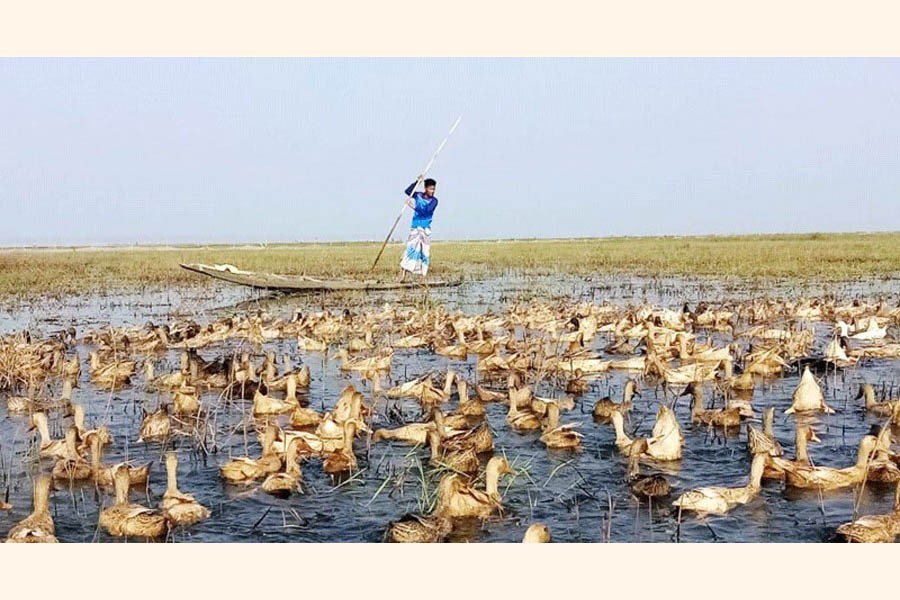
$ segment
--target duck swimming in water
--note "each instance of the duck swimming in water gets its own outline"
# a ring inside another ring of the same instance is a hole
[[[551,536],[549,528],[544,523],[534,523],[527,529],[522,541],[522,543],[547,543],[551,542]]]
[[[792,406],[785,410],[785,414],[792,414],[796,412],[808,412],[819,411],[831,414],[836,412],[825,403],[823,394],[821,388],[811,372],[808,366],[805,366],[799,385],[795,390],[792,397]]]
[[[633,396],[642,394],[637,390],[637,385],[634,379],[629,378],[626,382],[623,391],[622,403],[616,403],[608,396],[601,399],[596,402],[593,409],[593,415],[595,419],[601,422],[609,422],[613,412],[618,412],[623,414],[631,409]]]
[[[502,475],[514,473],[504,457],[494,456],[488,463],[485,470],[485,491],[480,490],[467,483],[459,474],[448,474],[441,479],[438,489],[438,495],[436,515],[445,518],[474,517],[485,518],[501,509],[501,498],[499,492],[499,480]]]
[[[192,495],[183,493],[178,489],[177,476],[178,459],[176,452],[166,452],[167,488],[160,505],[164,516],[171,523],[175,525],[187,526],[192,525],[209,517],[211,512],[196,500]]]
[[[856,464],[843,469],[827,467],[818,467],[787,464],[783,466],[785,473],[785,481],[788,486],[800,488],[810,488],[822,490],[832,490],[857,484],[865,479],[868,464],[872,457],[873,451],[878,447],[878,441],[875,436],[867,435],[862,438],[859,446]]]
[[[41,474],[35,479],[34,488],[33,512],[27,517],[12,527],[7,535],[6,543],[57,543],[58,541],[55,535],[55,525],[49,510],[49,502],[51,482],[50,477]]]
[[[758,495],[761,488],[761,481],[763,472],[768,456],[761,453],[753,457],[748,485],[734,488],[716,487],[699,488],[686,492],[673,502],[673,506],[677,507],[681,510],[690,510],[696,512],[700,517],[709,514],[721,515],[725,514],[737,506],[747,503]]]

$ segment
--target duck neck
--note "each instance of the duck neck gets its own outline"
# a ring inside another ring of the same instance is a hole
[[[276,430],[274,426],[269,426],[266,430],[262,442],[262,456],[271,456],[274,452],[274,443],[276,436]]]
[[[448,370],[443,388],[443,392],[445,397],[449,397],[452,392],[452,388],[454,381],[455,376],[455,372],[451,370]]]
[[[296,375],[289,375],[287,381],[287,387],[285,399],[289,402],[293,403],[297,402],[296,392],[297,386]]]
[[[49,514],[50,478],[44,475],[42,475],[35,479],[34,488],[34,515],[42,515]]]
[[[116,503],[119,505],[127,504],[129,488],[130,484],[129,475],[126,467],[121,466],[116,469],[114,477],[116,499]]]
[[[177,460],[167,458],[166,462],[167,472],[167,493],[172,494],[178,494],[177,477]]]
[[[430,431],[427,436],[428,442],[430,446],[431,456],[431,460],[434,461],[438,460],[440,456],[440,442],[441,444],[440,434],[435,431]]]
[[[750,476],[748,486],[749,489],[754,490],[758,490],[761,485],[762,476],[764,471],[767,460],[767,455],[764,453],[759,453],[754,455],[751,467]]]
[[[865,405],[868,410],[875,406],[874,390],[871,385],[866,385],[863,390],[865,401]]]
[[[623,405],[627,405],[630,404],[634,394],[634,388],[635,386],[633,380],[629,379],[625,386],[623,393]]]
[[[629,455],[628,464],[628,479],[632,479],[638,475],[640,470],[639,463],[641,452],[633,452]]]
[[[74,425],[79,435],[83,435],[85,430],[85,418],[83,405],[77,404],[74,407]]]
[[[500,476],[499,467],[496,463],[492,464],[489,464],[486,470],[486,493],[492,498],[499,498],[499,480]]]
[[[459,403],[464,404],[469,402],[469,397],[467,385],[466,381],[462,379],[457,379],[457,389],[459,397]]]
[[[74,461],[78,459],[79,457],[76,444],[77,429],[73,427],[67,431],[65,440],[66,442],[66,449],[67,459]]]
[[[67,377],[64,381],[63,386],[61,398],[66,401],[70,401],[71,399],[73,388],[73,384],[70,378]]]
[[[873,448],[872,446],[866,443],[866,439],[871,436],[865,436],[860,443],[856,465],[859,468],[865,468],[871,457]],[[875,444],[877,446],[877,439]]]
[[[558,405],[554,402],[555,403],[549,403],[547,407],[547,419],[545,429],[549,431],[556,429],[559,425],[560,410]]]
[[[353,455],[353,441],[355,434],[356,428],[355,424],[352,420],[348,420],[344,425],[344,434],[342,451],[345,455],[349,456]]]
[[[724,375],[727,380],[731,380],[733,376],[733,364],[731,359],[723,360]]]
[[[795,443],[796,447],[795,452],[795,462],[802,464],[808,464],[809,460],[807,444],[807,430],[804,428],[798,428],[795,439]]]
[[[694,385],[691,390],[692,398],[692,416],[695,417],[703,412],[703,401],[702,392],[698,386]]]
[[[510,395],[509,402],[509,408],[507,416],[509,418],[515,418],[518,414],[517,399],[515,394]]]
[[[771,408],[767,408],[764,414],[764,433],[768,438],[774,439],[774,408],[769,407]]]
[[[42,416],[38,418],[37,422],[37,426],[41,440],[41,446],[43,447],[50,444],[52,442],[47,421],[46,416],[41,413]]]
[[[624,422],[621,413],[615,413],[612,419],[616,433],[616,444],[627,443],[631,443],[632,441],[630,437],[624,432]]]

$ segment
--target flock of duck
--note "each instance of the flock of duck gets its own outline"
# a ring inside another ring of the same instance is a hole
[[[507,404],[505,426],[553,451],[579,452],[584,424],[566,418],[597,380],[616,370],[628,375],[620,399],[602,397],[591,406],[595,426],[612,428],[623,477],[635,498],[662,504],[675,493],[664,472],[679,468],[687,435],[705,431],[740,432],[751,457],[746,484],[683,490],[670,503],[678,514],[723,515],[759,496],[763,480],[781,480],[787,487],[828,491],[873,483],[897,485],[894,512],[852,518],[835,532],[851,542],[893,541],[900,531],[900,456],[892,450],[892,426],[900,424],[900,401],[883,382],[862,383],[857,396],[860,406],[883,422],[858,441],[857,460],[849,465],[813,465],[806,444],[816,442],[815,414],[833,414],[838,408],[827,403],[819,376],[853,368],[862,361],[900,359],[900,345],[888,331],[900,322],[900,308],[883,303],[767,299],[671,309],[647,304],[626,307],[565,301],[517,303],[501,314],[464,315],[439,308],[419,309],[390,306],[353,313],[347,310],[300,313],[282,319],[260,312],[222,318],[203,325],[190,320],[90,331],[80,336],[74,328],[37,341],[26,330],[0,338],[0,384],[10,419],[20,419],[36,432],[33,512],[9,529],[7,542],[53,542],[57,540],[48,502],[55,482],[113,491],[97,522],[111,536],[158,538],[211,517],[211,511],[178,487],[178,451],[164,452],[168,486],[157,507],[132,502],[133,488],[148,485],[150,464],[104,463],[104,449],[131,432],[112,431],[107,422],[89,428],[74,391],[85,384],[111,393],[137,385],[164,398],[154,410],[146,410],[135,439],[142,444],[166,443],[176,437],[193,439],[204,451],[216,443],[207,436],[219,402],[244,406],[257,435],[260,453],[225,459],[218,466],[222,481],[284,498],[303,491],[305,465],[318,460],[324,473],[337,475],[358,470],[360,449],[376,443],[424,449],[440,476],[433,506],[385,525],[385,539],[397,542],[435,542],[447,539],[462,519],[485,520],[504,512],[501,479],[516,473],[485,418],[490,403]],[[320,355],[339,362],[340,370],[356,377],[324,411],[308,406],[307,393],[313,380],[308,364],[294,365],[289,355],[254,354],[274,340],[291,341],[301,356]],[[785,414],[795,419],[794,458],[787,458],[773,430],[776,408],[755,403],[754,389],[791,372],[803,372]],[[395,351],[430,352],[448,358],[447,371],[428,372],[404,381],[392,376]],[[651,429],[643,437],[628,429],[632,409],[650,407],[649,389],[664,396]],[[386,427],[391,402],[403,399],[419,403],[422,420]],[[538,521],[522,532],[524,542],[549,542],[549,528]],[[827,324],[832,332],[826,347],[816,349],[813,324]],[[180,366],[169,372],[159,372],[160,358],[172,350],[180,354]],[[674,407],[682,397],[691,399],[690,423],[680,423]],[[53,439],[49,424],[52,418],[65,434]],[[460,365],[475,356],[473,370]],[[0,511],[14,508],[0,500]]]

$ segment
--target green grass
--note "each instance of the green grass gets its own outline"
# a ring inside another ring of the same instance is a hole
[[[433,265],[430,276],[440,278],[464,275],[473,277],[512,273],[535,274],[569,273],[578,275],[623,273],[654,276],[685,275],[754,279],[785,279],[835,281],[892,277],[900,274],[900,232],[894,233],[619,238],[554,240],[438,241],[432,244]],[[211,284],[209,280],[178,268],[180,262],[231,263],[245,270],[323,276],[360,277],[366,275],[380,243],[333,243],[329,244],[280,244],[264,246],[214,246],[0,249],[0,296],[23,295],[59,295],[116,290]],[[396,276],[401,244],[389,244],[374,275],[386,279]]]

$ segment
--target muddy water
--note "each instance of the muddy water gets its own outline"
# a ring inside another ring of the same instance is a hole
[[[593,423],[590,412],[595,401],[607,394],[619,398],[627,374],[615,372],[597,379],[561,422],[582,422],[583,448],[580,452],[548,452],[534,433],[516,434],[506,426],[504,404],[487,404],[487,418],[495,437],[495,453],[504,453],[517,470],[517,476],[503,481],[504,515],[482,522],[460,523],[452,537],[455,541],[518,542],[531,521],[545,521],[557,541],[828,541],[838,525],[851,519],[856,502],[859,515],[890,511],[893,488],[867,483],[858,499],[852,489],[822,494],[786,491],[780,482],[766,482],[759,498],[725,516],[700,520],[686,514],[680,521],[667,500],[652,506],[634,501],[624,481],[626,464],[615,449],[613,427]],[[361,470],[353,478],[335,479],[321,471],[320,461],[303,462],[303,494],[280,500],[252,488],[225,485],[217,467],[231,456],[258,455],[260,449],[247,416],[250,402],[225,402],[213,393],[202,398],[211,415],[206,454],[188,437],[174,437],[167,445],[136,443],[143,409],[155,410],[162,396],[144,391],[140,374],[131,387],[112,393],[94,390],[85,375],[73,398],[86,406],[88,425],[108,422],[115,439],[103,456],[107,465],[125,458],[152,464],[149,488],[134,495],[134,500],[156,506],[166,486],[162,452],[173,447],[180,453],[179,486],[212,510],[211,519],[169,535],[175,541],[380,541],[388,523],[409,512],[420,512],[433,498],[437,476],[427,468],[427,451],[393,443],[355,444]],[[201,322],[235,312],[260,308],[288,317],[294,309],[359,308],[368,303],[394,302],[415,305],[423,300],[417,292],[362,295],[269,297],[252,291],[219,286],[170,292],[148,292],[6,305],[0,316],[0,333],[28,327],[38,334],[49,334],[74,322],[81,328],[163,321],[176,316],[191,316]],[[842,298],[888,296],[897,302],[897,281],[796,288],[792,285],[753,287],[736,282],[681,279],[532,277],[509,276],[465,284],[457,289],[433,290],[431,300],[467,312],[501,311],[510,300],[563,297],[625,305],[645,300],[674,308],[698,300],[744,299],[757,296],[834,295]],[[838,412],[816,417],[816,430],[823,443],[810,445],[811,460],[820,465],[849,466],[855,460],[858,441],[878,421],[853,400],[860,381],[900,383],[900,360],[874,360],[824,379],[827,400]],[[675,408],[685,434],[684,458],[677,465],[642,466],[642,473],[665,472],[676,494],[699,485],[744,485],[749,468],[745,433],[726,437],[690,424],[689,402],[680,401]],[[26,432],[27,418],[7,414],[4,401],[0,405],[0,499],[7,496],[14,509],[0,513],[0,535],[30,511],[32,475],[38,470],[33,432]],[[59,539],[66,542],[115,541],[96,526],[99,509],[112,503],[111,493],[78,483],[58,485],[50,501]],[[276,350],[310,366],[313,385],[303,394],[318,411],[332,408],[343,386],[354,382],[372,403],[371,391],[354,376],[344,375],[320,354],[298,352],[295,341],[283,340],[252,351]],[[769,383],[758,382],[753,401],[759,415],[766,406],[776,406],[776,433],[788,456],[793,456],[794,417],[782,415],[799,380],[795,373]],[[475,358],[456,362],[423,350],[397,350],[389,384],[449,366],[475,380]],[[637,435],[648,435],[664,391],[645,387],[625,427]],[[395,426],[398,414],[408,421],[421,417],[417,402],[378,400],[375,426]],[[242,348],[237,342],[200,351],[207,360]],[[158,372],[178,369],[178,353],[172,351],[158,363]],[[817,325],[817,352],[827,342],[828,326]],[[50,432],[61,438],[65,421],[53,417]],[[539,395],[552,395],[562,384],[537,389]],[[89,348],[77,348],[84,361]],[[597,349],[607,342],[599,335]]]

